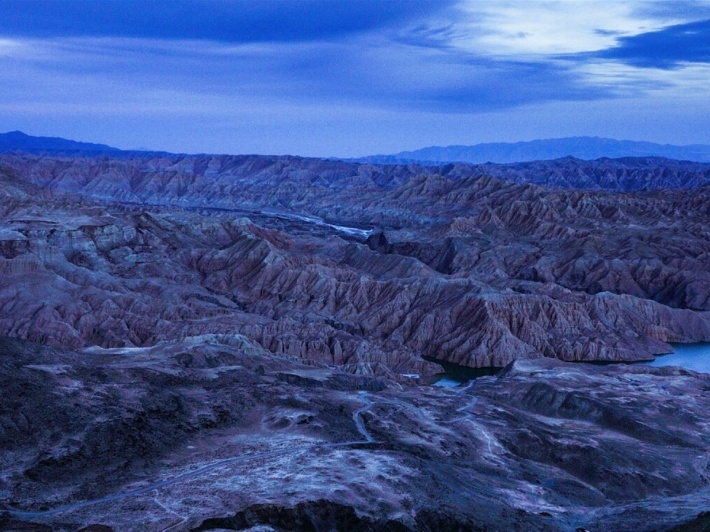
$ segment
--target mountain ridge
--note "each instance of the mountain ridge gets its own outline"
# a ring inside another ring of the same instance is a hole
[[[641,141],[619,140],[607,138],[582,136],[504,143],[483,143],[472,145],[431,146],[409,151],[404,151],[388,155],[375,155],[352,159],[356,161],[383,164],[398,164],[412,162],[423,164],[435,164],[457,162],[476,164],[491,163],[516,163],[572,157],[584,160],[592,160],[604,158],[641,157],[661,157],[671,159],[701,162],[710,162],[710,145],[697,144],[682,146]]]
[[[348,159],[304,157],[295,155],[229,155],[207,154],[175,154],[155,151],[123,150],[99,144],[86,143],[53,137],[34,137],[16,131],[0,135],[0,153],[10,157],[24,153],[34,156],[59,156],[85,158],[100,156],[123,160],[138,159],[147,161],[153,158],[183,159],[189,167],[197,160],[214,160],[227,161],[241,168],[238,173],[244,177],[251,172],[250,166],[268,164],[284,165],[285,173],[311,172],[313,179],[324,180],[332,186],[350,187],[357,181],[373,179],[386,188],[399,186],[406,180],[420,173],[435,173],[451,179],[470,177],[492,176],[523,184],[530,183],[550,188],[588,190],[611,190],[620,191],[695,188],[710,183],[710,165],[706,162],[685,161],[654,156],[613,158],[609,157],[587,160],[568,155],[554,159],[508,163],[488,163],[396,161],[389,155],[390,162]]]
[[[572,158],[587,161],[602,159],[615,159],[635,157],[654,157],[679,161],[710,162],[710,145],[697,144],[683,145],[660,144],[642,141],[619,140],[599,137],[582,136],[504,143],[483,143],[468,145],[431,146],[409,151],[404,151],[393,154],[379,154],[356,158],[320,157],[305,157],[371,164],[419,164],[427,166],[451,163],[482,164],[511,164]],[[35,136],[16,130],[0,134],[0,153],[25,152],[25,153],[80,156],[104,153],[116,157],[128,157],[148,155],[183,155],[178,153],[145,149],[126,150],[103,144],[79,141],[59,137]]]
[[[37,152],[79,152],[83,151],[92,152],[109,152],[113,153],[122,151],[123,150],[103,144],[76,141],[59,137],[32,136],[18,130],[0,134],[0,152],[22,151]]]

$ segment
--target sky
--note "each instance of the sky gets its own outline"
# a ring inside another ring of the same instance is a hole
[[[246,153],[349,157],[390,153],[436,145],[466,145],[576,136],[595,136],[676,144],[710,144],[710,1],[461,0],[0,0],[0,132],[20,130],[33,135],[62,137],[125,148],[194,153]]]

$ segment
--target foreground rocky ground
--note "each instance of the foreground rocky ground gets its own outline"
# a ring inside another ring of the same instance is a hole
[[[283,157],[64,158],[16,155],[0,157],[0,391],[0,529],[13,530],[131,530],[219,530],[267,525],[277,530],[639,530],[704,529],[710,508],[707,375],[634,365],[596,366],[577,362],[634,362],[670,351],[669,342],[710,341],[710,191],[694,169],[655,171],[648,181],[658,185],[668,173],[668,189],[632,192],[556,190],[480,176],[462,164],[436,168],[364,165]],[[501,373],[452,390],[431,386],[441,362],[470,368],[507,367]]]
[[[665,530],[692,519],[707,508],[710,492],[708,469],[710,438],[706,413],[710,407],[709,377],[678,369],[641,366],[602,367],[545,360],[514,362],[498,376],[478,379],[472,385],[455,388],[403,386],[388,380],[305,366],[292,359],[249,354],[216,338],[194,338],[170,345],[143,349],[65,351],[7,338],[0,341],[0,384],[4,392],[0,421],[3,529],[34,523],[68,531],[99,523],[117,530],[197,530],[242,529],[264,523],[283,530],[576,530]]]

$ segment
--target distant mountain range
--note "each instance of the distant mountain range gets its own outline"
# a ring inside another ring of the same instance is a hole
[[[117,153],[122,151],[108,145],[74,141],[57,137],[43,137],[31,136],[19,131],[13,131],[4,134],[0,134],[0,152],[18,152],[41,153],[65,153],[72,154],[84,152],[90,152],[94,154],[97,152],[106,152]]]
[[[358,161],[378,164],[427,163],[436,164],[457,162],[479,164],[488,162],[497,163],[511,163],[557,159],[567,157],[589,160],[604,158],[643,157],[659,157],[700,162],[710,162],[710,145],[694,145],[680,146],[594,137],[569,137],[571,138],[549,139],[510,143],[489,143],[466,146],[461,145],[442,147],[433,146],[411,151],[406,151],[390,155],[377,155],[355,159]]]
[[[434,165],[450,163],[467,163],[472,164],[495,163],[501,164],[552,160],[570,157],[583,160],[594,160],[603,158],[646,157],[659,157],[684,161],[710,162],[710,145],[694,145],[680,146],[593,137],[569,137],[571,138],[549,139],[512,143],[489,143],[465,146],[430,147],[388,155],[376,155],[346,160],[353,162],[380,164],[407,164],[412,163]],[[27,135],[19,130],[0,134],[0,153],[21,152],[38,154],[79,156],[103,154],[119,157],[166,154],[162,152],[144,150],[122,150],[108,145],[76,141],[57,137],[42,137]]]

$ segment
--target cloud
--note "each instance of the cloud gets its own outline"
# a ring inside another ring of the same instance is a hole
[[[654,104],[669,109],[684,96],[689,108],[704,109],[710,64],[707,60],[709,2],[649,2],[631,1],[605,2],[602,10],[597,1],[429,0],[186,0],[0,0],[0,73],[0,119],[16,130],[7,117],[58,124],[50,133],[61,136],[62,124],[91,123],[107,132],[100,141],[111,143],[112,128],[120,126],[130,140],[131,131],[149,127],[166,138],[179,139],[181,131],[216,139],[210,125],[219,125],[220,135],[229,138],[232,126],[252,142],[250,150],[258,151],[257,141],[273,147],[267,151],[296,151],[296,146],[312,146],[300,152],[320,153],[328,141],[331,155],[351,143],[396,142],[396,135],[425,143],[430,132],[455,144],[455,127],[488,116],[488,134],[515,140],[497,127],[514,128],[519,116],[535,116],[520,126],[517,136],[528,136],[538,117],[545,117],[547,136],[563,119],[558,112],[582,109],[569,124],[594,124],[616,120],[642,123],[637,113],[652,113]],[[602,129],[576,130],[572,134],[605,134]],[[145,133],[139,144],[158,146]],[[604,108],[613,109],[614,116],[598,117]],[[632,100],[636,106],[624,116],[622,111]],[[78,136],[91,141],[92,133]]]
[[[0,33],[7,36],[37,38],[96,37],[125,37],[170,40],[206,40],[237,43],[274,41],[288,42],[332,39],[391,26],[426,17],[448,6],[452,1],[422,0],[414,2],[407,0],[353,0],[341,1],[319,0],[148,0],[0,0],[3,17]]]
[[[494,1],[464,0],[447,10],[440,11],[428,21],[431,28],[447,28],[445,35],[439,35],[434,32],[430,35],[420,29],[417,33],[412,32],[411,37],[428,38],[432,44],[449,46],[464,52],[491,57],[513,57],[519,60],[526,56],[530,59],[535,55],[539,60],[554,54],[587,52],[604,49],[614,45],[618,35],[635,35],[651,28],[658,29],[665,24],[660,19],[635,13],[635,2],[604,2],[602,10],[597,1],[535,1],[498,0]]]
[[[641,67],[668,69],[676,68],[689,63],[710,63],[710,19],[700,21],[670,26],[658,31],[648,32],[633,36],[619,38],[617,46],[598,52],[592,55],[597,58],[616,60],[626,64]]]
[[[404,57],[385,66],[393,71],[395,80],[406,80],[406,83],[377,84],[373,81],[370,85],[381,95],[387,95],[387,104],[393,108],[410,108],[441,113],[477,113],[505,109],[513,109],[533,103],[574,100],[591,100],[614,97],[613,90],[606,86],[590,84],[570,65],[559,62],[540,62],[509,59],[505,60],[477,57],[444,51],[439,51],[429,55],[426,61],[421,59],[408,63]],[[402,56],[409,55],[406,48],[399,51]],[[369,96],[372,100],[375,94]]]
[[[110,38],[25,41],[10,57],[0,61],[5,74],[0,99],[26,107],[36,100],[38,108],[47,109],[39,103],[51,101],[74,109],[74,102],[105,109],[147,109],[153,104],[157,110],[169,108],[171,102],[177,102],[175,112],[182,113],[187,109],[209,113],[207,102],[219,102],[214,108],[216,113],[245,101],[262,100],[261,108],[265,110],[276,101],[296,106],[362,105],[390,109],[456,113],[515,107],[536,101],[596,99],[608,93],[583,84],[570,68],[556,64],[493,59],[462,54],[456,50],[419,48],[396,42],[362,37],[347,42],[259,43],[241,44],[195,41],[166,41]]]

